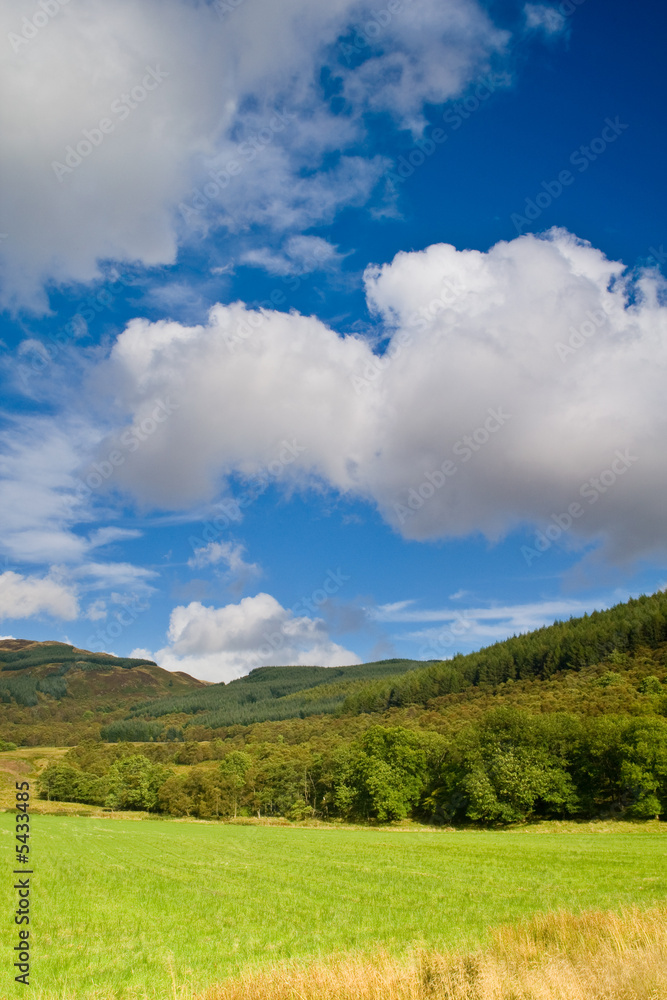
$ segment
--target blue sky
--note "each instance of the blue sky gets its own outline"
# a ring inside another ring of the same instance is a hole
[[[264,664],[340,664],[399,655],[434,660],[665,586],[666,370],[663,5],[647,1],[640,14],[619,0],[549,3],[395,0],[380,6],[342,0],[325,5],[264,0],[145,0],[77,5],[21,2],[3,14],[5,104],[1,217],[0,633],[66,641],[87,648],[154,656],[164,667],[224,681]]]

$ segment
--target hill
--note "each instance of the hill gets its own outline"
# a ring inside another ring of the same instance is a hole
[[[186,723],[213,729],[222,727],[334,713],[342,709],[346,699],[364,691],[369,683],[389,683],[424,666],[424,661],[395,658],[352,666],[338,667],[297,666],[256,668],[246,676],[226,684],[218,684],[190,694],[150,701],[136,706],[127,727],[136,726],[139,719],[179,718],[184,715],[189,717]]]
[[[341,668],[327,668],[315,666],[262,667],[231,683],[212,684],[197,680],[182,672],[167,672],[149,660],[115,658],[108,654],[91,652],[60,643],[39,643],[26,640],[5,640],[0,642],[0,738],[23,745],[74,745],[84,739],[151,741],[157,739],[181,739],[190,724],[210,731],[222,727],[336,712],[343,706],[345,699],[371,682],[397,676],[423,666],[423,661],[394,659]]]
[[[122,659],[62,644],[11,640],[0,643],[0,738],[24,745],[73,745],[84,739],[139,742],[226,739],[250,727],[282,729],[291,719],[299,731],[356,732],[373,717],[444,732],[493,707],[507,704],[533,712],[564,711],[596,715],[614,711],[635,714],[656,713],[667,695],[664,687],[667,635],[667,594],[659,592],[602,611],[560,622],[447,661],[384,660],[355,666],[328,668],[313,666],[263,667],[227,684],[206,684],[185,674],[169,673],[150,661]]]
[[[74,802],[114,809],[138,809],[204,818],[239,815],[384,821],[409,817],[438,822],[506,823],[536,818],[651,817],[667,812],[667,595],[661,592],[592,615],[555,624],[446,662],[422,664],[397,659],[345,668],[262,668],[231,684],[175,690],[155,683],[148,698],[145,683],[139,683],[103,727],[91,708],[87,724],[98,733],[56,759],[35,759],[40,795],[49,802]],[[80,677],[87,704],[92,704],[90,679],[105,671],[126,676],[163,670],[147,662],[82,666],[81,652],[66,646],[62,674],[53,669],[54,651],[36,651],[40,663],[25,649],[7,651],[0,687],[22,662],[19,672],[46,670],[47,688],[67,676]],[[69,727],[68,743],[83,723],[81,691],[43,691],[33,675],[35,705],[6,705],[6,712],[35,713],[59,702],[58,712],[70,711],[79,721]],[[25,742],[36,746],[34,727],[24,725]],[[16,756],[7,767],[29,766]]]
[[[0,641],[0,736],[12,742],[29,745],[70,745],[86,738],[99,738],[100,722],[123,718],[137,701],[181,694],[206,687],[205,683],[182,673],[170,673],[149,660],[122,658],[103,653],[95,653],[63,643],[18,639]]]
[[[652,702],[638,689],[649,677],[664,676],[665,658],[663,647],[667,641],[667,594],[660,592],[601,611],[564,621],[500,642],[468,655],[458,654],[448,661],[387,660],[345,668],[291,667],[261,668],[236,681],[184,695],[137,704],[125,720],[105,729],[105,739],[144,739],[159,718],[166,732],[180,730],[185,738],[201,740],[227,736],[230,727],[332,714],[339,719],[372,715],[420,718],[436,729],[470,713],[464,706],[506,703],[541,711],[543,700],[552,710],[608,712],[613,702],[619,710],[643,713]],[[659,681],[654,679],[653,698],[665,694]],[[322,719],[323,728],[339,727],[339,721]]]

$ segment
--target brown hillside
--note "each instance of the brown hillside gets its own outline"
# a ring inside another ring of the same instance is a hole
[[[95,653],[60,642],[38,642],[27,639],[0,640],[0,739],[27,745],[72,745],[86,738],[98,739],[101,727],[126,716],[136,702],[184,694],[207,685],[182,671],[170,672],[148,661],[122,659],[105,653]],[[30,654],[27,667],[20,666],[24,659],[16,653]]]

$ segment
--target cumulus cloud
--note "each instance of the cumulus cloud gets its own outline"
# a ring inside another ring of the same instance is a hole
[[[366,270],[367,303],[391,340],[382,358],[360,337],[338,335],[314,317],[246,309],[241,303],[214,307],[206,327],[134,320],[116,341],[109,364],[99,374],[134,420],[157,398],[174,391],[181,401],[165,436],[154,435],[119,468],[115,482],[145,502],[177,508],[217,496],[231,472],[249,476],[269,466],[288,487],[325,486],[375,502],[387,521],[406,537],[424,540],[481,533],[494,540],[523,523],[546,529],[554,516],[573,521],[561,538],[571,544],[604,540],[615,559],[645,554],[664,548],[667,471],[665,456],[667,336],[664,280],[655,272],[627,275],[623,265],[565,231],[555,230],[541,238],[529,235],[498,244],[485,253],[439,244],[420,252],[399,253],[390,264]]]
[[[46,614],[58,619],[71,620],[77,617],[79,609],[76,594],[71,587],[63,583],[55,576],[40,577],[24,575],[11,571],[0,574],[0,619],[21,619]]]
[[[356,655],[331,641],[323,619],[295,615],[269,594],[261,593],[242,599],[239,603],[217,608],[205,606],[199,602],[173,608],[168,633],[169,644],[152,656],[163,668],[174,671],[182,670],[201,679],[218,682],[227,681],[246,674],[256,667],[268,665],[310,665],[331,666],[348,665],[361,662]]]
[[[184,0],[118,0],[112,5],[99,0],[61,6],[55,14],[38,13],[31,0],[19,0],[0,11],[0,31],[9,48],[0,70],[0,83],[13,97],[0,110],[4,187],[2,256],[5,304],[45,309],[44,282],[86,282],[96,277],[100,259],[126,259],[150,266],[173,262],[179,245],[196,231],[224,225],[231,233],[256,223],[289,231],[329,219],[341,205],[364,203],[388,164],[382,156],[354,156],[353,147],[364,135],[363,114],[369,110],[389,110],[399,126],[418,127],[423,101],[443,101],[458,94],[504,45],[507,37],[495,29],[476,0],[422,0],[416,12],[395,13],[371,35],[360,66],[342,58],[339,39],[372,16],[370,4],[347,0],[316,4],[301,0],[253,0],[221,16],[215,5]],[[326,64],[340,80],[346,106],[344,114],[333,113],[318,81]]]

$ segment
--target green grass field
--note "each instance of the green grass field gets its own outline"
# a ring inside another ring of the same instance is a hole
[[[345,951],[370,951],[381,946],[396,954],[417,943],[438,948],[482,944],[491,925],[514,921],[540,910],[606,908],[664,902],[667,886],[665,824],[559,824],[499,832],[319,828],[100,819],[83,817],[37,815],[33,816],[32,993],[33,998],[136,997],[173,998],[172,971],[177,988],[186,982],[199,989],[244,968],[287,959],[305,960]],[[0,965],[0,996],[9,998],[26,995],[11,974],[12,917],[15,901],[12,886],[14,815],[0,814],[4,959]]]

